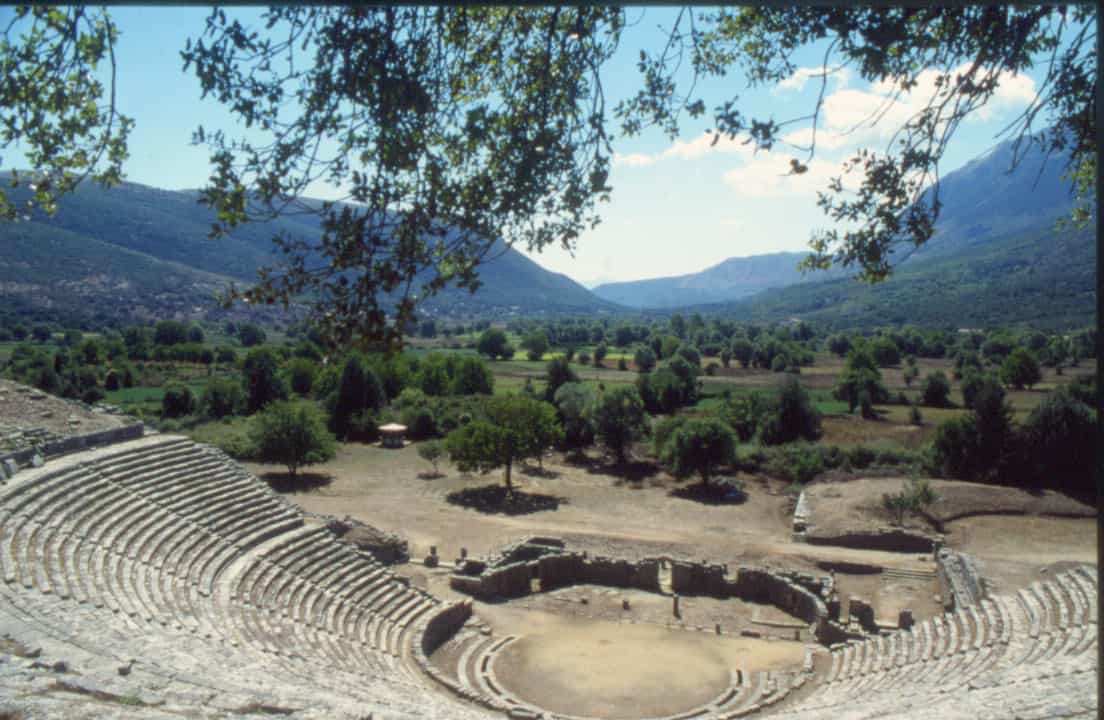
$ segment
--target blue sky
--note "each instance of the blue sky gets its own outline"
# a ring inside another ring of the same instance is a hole
[[[786,146],[755,156],[742,144],[722,142],[711,148],[703,132],[710,125],[707,119],[685,122],[681,137],[673,142],[658,131],[615,141],[612,200],[601,207],[602,223],[579,240],[574,256],[556,247],[531,256],[540,264],[589,285],[598,281],[627,280],[695,272],[728,258],[782,251],[806,250],[810,233],[828,222],[815,205],[816,193],[836,173],[839,163],[860,145],[883,150],[889,131],[921,101],[919,90],[909,100],[892,106],[886,120],[876,128],[841,134],[881,102],[880,90],[847,73],[831,77],[818,139],[818,155],[801,178],[783,176],[790,158],[805,155]],[[123,33],[118,46],[118,105],[137,122],[130,142],[131,156],[124,169],[128,180],[169,189],[202,187],[209,173],[207,150],[189,144],[198,125],[225,129],[232,137],[236,128],[223,108],[213,100],[201,101],[199,83],[192,74],[183,74],[180,55],[187,38],[200,36],[208,10],[200,8],[118,7],[110,9]],[[995,145],[999,133],[1033,96],[1038,76],[1008,77],[989,111],[962,124],[940,170],[945,174]],[[739,96],[745,113],[757,117],[771,115],[780,120],[809,113],[820,81],[800,73],[777,87],[748,90],[740,72],[702,87],[708,98]],[[603,79],[608,105],[633,93],[640,83],[635,65],[640,47],[657,48],[675,15],[670,8],[629,9],[630,20],[638,22],[625,34],[619,53],[607,67]],[[800,66],[818,68],[823,50],[813,47],[796,57]],[[226,13],[245,20],[260,16],[260,8],[232,8]],[[9,151],[3,159],[5,167],[17,164]],[[11,8],[0,8],[1,22]]]

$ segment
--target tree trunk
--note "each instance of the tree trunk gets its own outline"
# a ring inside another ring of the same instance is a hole
[[[513,494],[513,488],[511,478],[511,469],[512,463],[508,461],[505,465],[505,480],[507,492],[508,496]]]

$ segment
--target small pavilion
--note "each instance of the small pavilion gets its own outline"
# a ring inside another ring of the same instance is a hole
[[[394,423],[390,423],[379,427],[381,438],[381,446],[387,448],[392,448],[401,449],[404,445],[404,440],[407,429],[405,425]]]

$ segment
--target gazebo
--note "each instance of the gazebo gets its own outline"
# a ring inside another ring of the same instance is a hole
[[[381,446],[387,448],[396,448],[401,449],[404,445],[404,438],[407,428],[403,425],[395,423],[390,423],[379,427],[381,435]]]

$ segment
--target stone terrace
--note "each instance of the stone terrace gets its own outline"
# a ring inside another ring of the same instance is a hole
[[[178,437],[154,436],[60,458],[18,474],[0,489],[0,709],[31,717],[215,717],[284,714],[306,718],[492,718],[485,707],[520,717],[553,716],[502,693],[494,679],[494,657],[513,639],[482,636],[471,622],[454,639],[465,647],[452,674],[428,676],[425,652],[457,631],[471,611],[462,605],[447,606],[398,578],[367,555],[350,549],[220,452]],[[729,689],[706,705],[674,717],[721,720],[761,713],[798,719],[899,717],[914,718],[1092,717],[1096,709],[1097,604],[1095,567],[1077,567],[1008,596],[991,597],[913,627],[820,652],[792,672],[744,673],[732,667]]]

